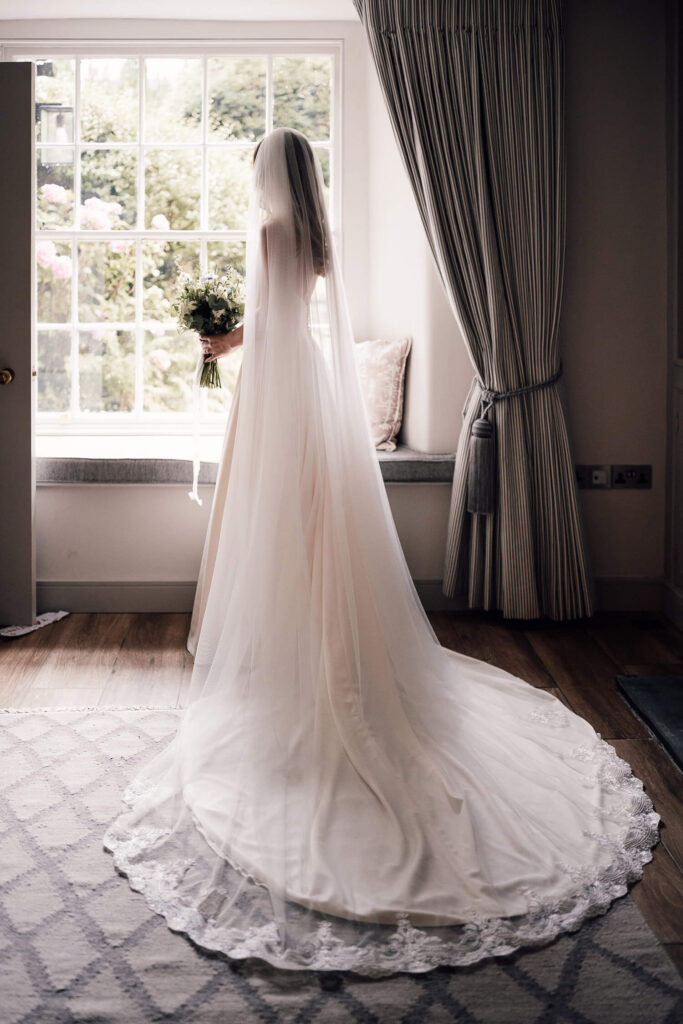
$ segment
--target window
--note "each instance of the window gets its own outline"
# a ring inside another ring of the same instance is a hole
[[[36,68],[36,311],[39,433],[152,433],[171,429],[178,434],[189,429],[193,372],[199,350],[195,334],[178,334],[172,311],[178,272],[220,271],[229,261],[244,271],[247,204],[254,144],[273,126],[300,128],[313,143],[322,165],[331,219],[334,226],[339,170],[335,132],[338,54],[335,45],[308,45],[291,44],[197,52],[92,53],[11,53],[11,59],[33,60]],[[221,431],[241,356],[235,352],[221,361],[224,391],[202,393],[204,423]]]

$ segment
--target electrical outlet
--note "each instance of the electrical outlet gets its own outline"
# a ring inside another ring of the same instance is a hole
[[[611,485],[611,471],[609,465],[577,465],[575,468],[577,485],[580,489],[608,489]]]
[[[616,489],[648,489],[652,487],[652,469],[651,465],[614,465],[611,467],[612,473],[612,487]]]

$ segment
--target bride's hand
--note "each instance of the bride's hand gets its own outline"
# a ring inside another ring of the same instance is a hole
[[[200,339],[204,356],[204,362],[208,363],[212,362],[228,353],[231,349],[237,347],[243,343],[243,327],[241,324],[229,333],[213,335],[200,335]]]

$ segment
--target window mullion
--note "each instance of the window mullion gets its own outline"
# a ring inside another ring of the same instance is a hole
[[[133,229],[127,230],[94,230],[77,232],[70,229],[44,229],[35,231],[36,239],[44,238],[56,241],[63,241],[77,238],[83,241],[106,241],[127,239],[131,241],[138,239],[159,240],[162,233],[165,240],[188,241],[204,238],[208,240],[242,240],[245,236],[245,229],[229,229],[203,232],[191,229],[179,231],[165,231],[161,233],[153,229],[138,231]]]
[[[203,233],[208,230],[208,152],[207,148],[208,136],[208,98],[209,94],[208,81],[208,57],[204,55],[202,65],[203,76],[202,85],[201,139],[202,145],[200,195],[200,229]],[[200,244],[200,267],[203,273],[207,268],[206,259],[206,241],[203,237]]]
[[[135,242],[136,259],[135,274],[135,344],[136,348],[135,363],[135,390],[134,413],[136,418],[141,419],[143,406],[144,370],[143,356],[144,350],[143,300],[143,241],[138,237]],[[144,231],[145,221],[144,164],[143,142],[145,127],[145,59],[140,55],[138,69],[138,154],[137,177],[137,231]]]
[[[78,327],[79,321],[79,300],[78,289],[80,257],[77,233],[80,221],[81,193],[81,170],[80,147],[81,129],[80,120],[81,98],[80,91],[81,69],[81,58],[75,59],[74,76],[74,225],[75,233],[72,245],[71,316],[71,380],[70,419],[78,416],[80,409],[79,346],[80,336]]]
[[[272,130],[273,124],[273,60],[272,53],[269,53],[267,57],[266,80],[266,134]]]
[[[200,193],[200,230],[205,233],[209,227],[208,212],[208,150],[207,146],[208,138],[208,98],[209,94],[208,79],[208,56],[204,54],[202,62],[202,100],[201,123],[201,170]],[[200,273],[208,272],[207,251],[207,241],[204,235],[200,239]],[[206,415],[206,397],[200,393],[199,417],[202,421]]]

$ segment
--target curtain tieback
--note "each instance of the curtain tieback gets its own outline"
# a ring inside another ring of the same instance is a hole
[[[558,381],[562,375],[563,370],[561,361],[560,361],[558,370],[551,376],[545,380],[537,383],[506,391],[497,391],[487,388],[483,383],[479,377],[475,377],[475,381],[479,387],[482,398],[482,417],[484,417],[493,404],[498,400],[505,399],[527,393],[533,392],[552,385]]]
[[[494,430],[493,424],[487,417],[488,412],[495,402],[540,390],[556,383],[562,375],[562,364],[560,360],[559,369],[546,380],[507,391],[496,391],[485,386],[479,377],[474,377],[481,393],[481,415],[472,423],[469,451],[466,511],[477,514],[491,514],[495,511],[496,487],[496,470]]]

